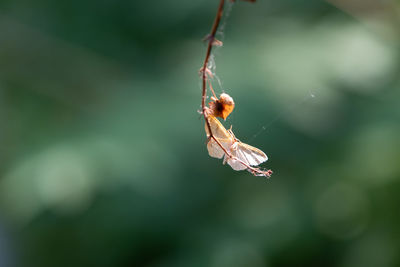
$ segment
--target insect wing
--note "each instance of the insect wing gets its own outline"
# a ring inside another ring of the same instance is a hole
[[[238,160],[237,159],[233,152],[232,155],[235,158],[228,158],[228,160],[226,155],[225,154],[225,159],[227,163],[231,166],[233,170],[240,171],[238,170],[243,170],[247,169],[247,166],[243,164],[243,163]],[[245,161],[242,161],[247,164],[249,164]]]
[[[247,144],[239,142],[237,146],[237,157],[243,161],[247,162],[252,166],[256,166],[268,160],[267,156],[264,152],[257,148],[251,146]]]
[[[250,166],[256,166],[268,160],[267,156],[264,152],[259,149],[246,144],[239,141],[234,137],[233,133],[230,133],[219,121],[216,117],[212,116],[208,116],[208,120],[211,132],[212,132],[213,136],[223,147],[232,157],[229,157],[213,138],[210,137],[210,132],[206,123],[205,130],[208,138],[210,138],[207,145],[208,152],[211,157],[220,158],[224,157],[224,163],[227,162],[233,169],[237,171],[246,169]]]
[[[230,147],[229,152],[230,153],[232,157],[225,155],[224,162],[227,162],[232,168],[233,169],[237,171],[242,170],[244,170],[248,168],[249,164],[246,159],[247,158],[240,159],[238,156],[238,144],[241,142],[235,141],[235,143]]]
[[[218,139],[232,139],[232,137],[222,124],[219,121],[216,117],[212,116],[208,116],[208,119],[207,117],[210,127],[211,131],[214,137]],[[205,128],[208,138],[210,135],[209,130],[206,123]]]
[[[213,116],[209,116],[208,119],[209,125],[214,138],[217,139],[220,144],[227,150],[228,150],[233,143],[234,141],[232,137],[229,133],[219,121]],[[208,142],[207,144],[207,148],[210,156],[213,157],[218,158],[222,158],[225,154],[225,153],[215,140],[211,138]],[[205,124],[205,129],[208,139],[210,136],[209,130],[207,124]]]
[[[207,144],[207,148],[210,156],[216,158],[222,158],[225,154],[223,150],[221,148],[215,141],[216,140],[210,139],[208,143]]]
[[[243,170],[248,169],[246,165],[251,166],[256,166],[268,160],[268,158],[265,153],[258,149],[247,144],[236,141],[236,142],[231,148],[230,152],[233,158],[228,158],[225,155],[225,161],[235,170]]]

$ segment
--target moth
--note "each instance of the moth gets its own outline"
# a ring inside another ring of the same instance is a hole
[[[208,152],[211,157],[218,158],[223,158],[223,164],[228,163],[235,171],[244,170],[248,170],[255,175],[266,176],[270,177],[271,171],[263,171],[257,168],[251,166],[256,166],[268,160],[267,155],[259,149],[242,142],[236,138],[231,129],[227,130],[219,121],[215,116],[210,115],[207,116],[208,126],[206,122],[205,129],[208,139],[207,146]],[[210,133],[211,130],[212,136]],[[210,128],[209,130],[208,124]]]

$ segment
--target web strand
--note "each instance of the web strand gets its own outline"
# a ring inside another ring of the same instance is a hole
[[[310,91],[309,94],[302,99],[298,102],[279,113],[268,123],[262,126],[260,130],[259,130],[254,134],[250,140],[248,140],[249,143],[253,141],[263,132],[267,130],[271,126],[275,123],[281,119],[286,115],[291,114],[296,111],[299,107],[300,106],[308,102],[316,97],[315,94]]]

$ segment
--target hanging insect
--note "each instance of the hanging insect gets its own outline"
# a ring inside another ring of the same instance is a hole
[[[217,97],[212,87],[209,77],[213,78],[213,73],[207,67],[211,52],[213,46],[222,45],[215,37],[219,23],[221,19],[225,0],[221,0],[219,6],[218,10],[211,32],[205,40],[208,41],[208,45],[205,59],[200,72],[202,79],[202,111],[205,121],[205,129],[207,137],[207,147],[209,155],[216,158],[223,159],[223,164],[228,164],[235,170],[246,170],[257,176],[271,177],[272,170],[262,170],[256,166],[268,160],[267,155],[259,149],[244,143],[237,139],[233,133],[232,127],[228,130],[221,124],[217,117],[219,117],[225,120],[233,110],[235,106],[233,99],[228,94],[224,93]],[[213,95],[207,107],[206,105],[207,91],[207,81]]]

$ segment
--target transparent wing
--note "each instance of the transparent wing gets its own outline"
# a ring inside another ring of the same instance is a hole
[[[256,148],[241,142],[236,142],[234,146],[231,146],[230,154],[235,158],[229,158],[225,155],[225,161],[235,170],[243,170],[248,169],[246,165],[251,166],[256,166],[268,160],[268,158],[264,152]]]
[[[208,119],[208,123],[209,121],[211,131],[215,139],[217,139],[220,144],[227,150],[229,150],[229,149],[234,142],[234,140],[232,137],[222,124],[213,116],[209,116]],[[208,142],[207,144],[207,148],[210,156],[213,157],[218,158],[222,158],[225,154],[225,153],[217,143],[214,139],[211,138]],[[208,138],[210,138],[209,128],[208,130],[207,124],[205,124],[205,130]]]
[[[268,160],[267,156],[264,152],[257,148],[251,146],[244,143],[239,142],[237,146],[237,157],[242,160],[249,163],[249,165],[254,166],[256,166]]]
[[[232,137],[222,124],[220,123],[218,119],[213,116],[208,116],[208,120],[213,136],[218,139],[232,139]],[[207,124],[205,124],[205,130],[208,138],[210,135],[209,130],[207,126]]]
[[[215,141],[216,140],[210,139],[207,144],[207,148],[210,156],[216,158],[222,158],[225,154],[225,153],[221,148]]]
[[[240,170],[244,170],[248,167],[241,162],[234,158],[227,159],[227,157],[225,154],[225,161],[231,166],[233,170],[239,171]],[[245,161],[242,161],[247,164],[249,164]],[[232,156],[236,157],[234,156],[232,152]]]
[[[241,142],[234,138],[233,132],[232,134],[213,116],[208,116],[208,120],[212,134],[213,133],[214,138],[223,146],[223,148],[231,154],[232,158],[226,155],[222,148],[219,146],[215,140],[211,138],[207,143],[207,147],[210,157],[220,158],[224,157],[224,163],[226,162],[235,170],[244,170],[248,168],[247,166],[256,166],[268,160],[267,156],[264,152],[259,149],[246,144]],[[210,138],[209,130],[206,123],[205,127],[206,133],[208,138]]]

